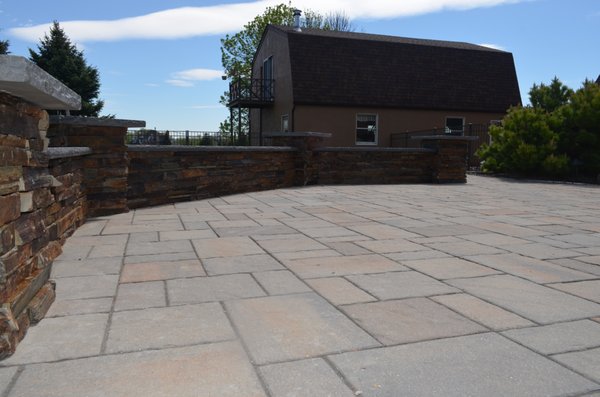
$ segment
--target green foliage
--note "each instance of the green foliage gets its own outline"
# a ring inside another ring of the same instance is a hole
[[[8,51],[9,45],[9,41],[7,40],[0,40],[0,55],[5,55],[11,53]]]
[[[529,175],[544,174],[545,170],[543,164],[547,164],[554,173],[560,173],[560,169],[554,170],[552,166],[560,163],[556,159],[548,159],[555,154],[559,138],[557,133],[553,132],[548,122],[546,113],[539,109],[531,108],[512,108],[503,121],[502,126],[491,126],[490,133],[493,144],[482,146],[478,155],[484,160],[483,170],[487,172],[505,172]]]
[[[30,59],[40,67],[52,75],[81,96],[82,100],[82,109],[78,112],[71,112],[75,114],[97,117],[104,105],[103,101],[98,99],[100,87],[99,74],[97,68],[87,65],[83,53],[76,48],[56,21],[54,21],[49,33],[45,35],[38,45],[36,52],[30,48]]]
[[[600,173],[600,86],[590,81],[586,81],[581,88],[573,94],[568,105],[562,107],[556,112],[560,119],[560,130],[561,138],[559,146],[560,151],[569,156],[575,163],[580,164],[580,170],[585,174],[595,175]]]
[[[478,152],[478,156],[483,160],[482,169],[486,172],[496,172],[535,176],[561,177],[570,173],[576,175],[585,175],[593,177],[600,175],[600,86],[590,81],[586,81],[581,88],[574,92],[555,78],[549,86],[535,84],[530,92],[533,106],[529,107],[511,109],[500,126],[491,126],[490,133],[493,142],[489,145],[483,145]]]
[[[529,93],[530,101],[533,107],[542,109],[548,112],[552,112],[554,111],[563,105],[567,104],[570,98],[573,94],[573,90],[564,85],[557,77],[554,77],[550,84],[546,85],[542,83],[540,85],[534,84]]]
[[[266,27],[270,24],[277,25],[292,26],[294,8],[284,3],[266,8],[265,12],[246,24],[240,32],[232,35],[227,35],[221,39],[221,58],[226,77],[230,80],[240,78],[249,78],[252,73],[252,64],[254,56]],[[307,10],[301,27],[327,30],[346,31],[354,30],[349,18],[342,12],[334,13],[324,16],[316,12]],[[228,120],[223,121],[218,128],[222,132],[229,132],[232,127],[234,131],[241,130],[243,134],[249,132],[249,109],[233,109],[233,124]],[[227,105],[229,101],[229,93],[225,92],[220,99],[221,104]]]

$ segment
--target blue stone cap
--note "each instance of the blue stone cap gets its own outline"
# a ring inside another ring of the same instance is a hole
[[[51,75],[26,58],[20,56],[0,55],[0,90],[38,106],[43,109],[56,110],[77,110],[81,109],[81,97],[76,93]]]

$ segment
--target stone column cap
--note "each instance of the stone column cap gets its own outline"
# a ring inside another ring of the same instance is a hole
[[[77,110],[81,109],[81,97],[76,93],[51,75],[26,58],[20,56],[0,55],[0,91],[4,91],[12,95],[45,109],[52,110]]]

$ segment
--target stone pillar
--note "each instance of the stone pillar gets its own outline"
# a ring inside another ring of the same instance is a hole
[[[2,55],[0,59],[0,359],[12,354],[30,325],[39,321],[44,315],[54,299],[54,285],[49,279],[52,260],[61,253],[61,244],[52,238],[52,225],[56,223],[58,210],[53,189],[58,183],[48,171],[49,156],[46,151],[48,144],[46,134],[48,127],[48,114],[44,109],[80,109],[80,98],[57,80],[24,58]]]
[[[431,136],[419,137],[418,139],[422,140],[422,147],[432,149],[436,151],[432,166],[432,181],[436,183],[466,183],[467,179],[467,162],[469,151],[469,142],[478,139],[477,137],[451,136],[440,135],[438,136]]]
[[[288,146],[298,149],[298,155],[296,160],[295,181],[295,185],[304,186],[317,183],[318,179],[318,166],[314,160],[314,150],[323,146],[324,141],[332,136],[330,133],[309,132],[293,132],[289,133],[273,133],[265,134],[265,138],[274,146]]]
[[[127,199],[127,179],[129,163],[125,138],[128,127],[145,127],[145,121],[84,117],[62,116],[51,116],[48,134],[51,146],[66,146],[89,147],[94,154],[85,157],[84,179],[86,187],[88,212],[88,216],[100,216],[124,212],[128,212]]]

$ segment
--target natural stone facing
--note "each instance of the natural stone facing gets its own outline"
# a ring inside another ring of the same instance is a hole
[[[411,298],[413,299],[396,300],[352,305],[344,307],[344,311],[362,327],[383,344],[390,345],[415,342],[424,340],[463,335],[487,331],[487,329],[437,303],[425,298]]]
[[[325,354],[378,346],[378,342],[340,313],[331,305],[314,293],[286,295],[252,299],[229,301],[225,304],[230,315],[248,349],[253,362],[259,365],[288,360],[319,356]]]
[[[363,351],[330,356],[331,361],[354,387],[365,395],[389,396],[412,395],[431,396],[442,392],[446,396],[514,396],[519,395],[536,396],[581,394],[598,389],[598,385],[558,364],[496,334],[473,335]]]
[[[346,385],[343,382],[335,372],[324,360],[317,358],[263,366],[259,368],[260,372],[266,383],[273,397],[296,396],[322,396],[353,397],[357,395]]]

